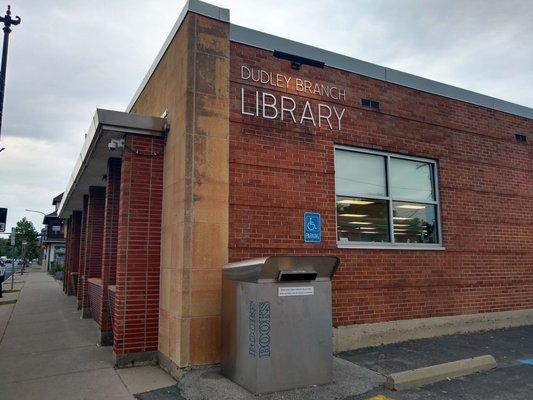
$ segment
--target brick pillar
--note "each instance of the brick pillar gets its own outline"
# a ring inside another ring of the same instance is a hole
[[[77,289],[78,309],[82,309],[82,301],[84,281],[85,267],[85,258],[87,221],[88,199],[88,195],[83,195],[83,207],[81,223],[80,232],[80,238],[79,261],[78,278]]]
[[[82,217],[82,212],[78,211],[74,211],[72,215],[69,219],[69,228],[67,232],[67,240],[69,240],[69,246],[68,250],[70,254],[69,257],[69,278],[67,282],[67,295],[76,295],[77,291],[77,285],[79,274],[80,252],[80,241]]]
[[[71,243],[71,239],[69,234],[71,222],[71,218],[69,218],[64,222],[66,235],[65,244],[65,250],[63,270],[63,290],[66,295],[68,292],[68,284],[70,277],[70,269],[71,271],[70,263],[71,249],[70,251]]]
[[[109,301],[108,286],[116,283],[117,242],[118,238],[119,206],[121,175],[121,159],[117,158],[111,158],[108,162],[108,166],[105,205],[102,265],[102,298],[100,310],[100,345],[112,345],[112,329],[109,311]]]
[[[125,139],[126,146],[122,159],[118,232],[116,290],[113,348],[115,365],[126,366],[138,362],[155,361],[158,347],[159,290],[160,270],[161,220],[163,180],[163,139],[143,136],[128,135]]]
[[[101,274],[104,217],[105,203],[105,187],[100,187],[90,186],[87,207],[87,214],[85,232],[85,242],[84,269],[81,300],[82,318],[91,318],[88,288],[88,279],[95,277],[100,278]]]

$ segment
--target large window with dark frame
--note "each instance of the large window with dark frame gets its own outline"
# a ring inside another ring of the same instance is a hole
[[[391,245],[419,247],[431,247],[440,246],[438,190],[436,183],[436,161],[356,148],[337,147],[335,151],[335,174],[337,217],[337,240],[340,245],[363,245],[374,246]]]

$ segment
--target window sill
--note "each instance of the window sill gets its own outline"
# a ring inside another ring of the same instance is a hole
[[[337,242],[337,248],[356,249],[386,250],[398,250],[431,251],[442,251],[446,249],[446,248],[440,245],[412,245],[401,244],[395,245],[391,244],[367,243],[362,244],[348,243],[343,243]]]

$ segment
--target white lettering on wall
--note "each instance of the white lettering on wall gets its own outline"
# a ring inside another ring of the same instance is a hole
[[[319,104],[318,107],[318,115],[319,127],[321,127],[322,118],[326,120],[328,124],[330,129],[334,129],[333,128],[331,124],[330,119],[332,113],[331,108],[327,105],[323,104]],[[323,109],[327,109],[328,113],[327,115],[323,114],[322,111]]]
[[[294,115],[294,111],[296,108],[296,102],[290,97],[285,96],[281,96],[281,119],[283,122],[284,118],[284,114],[285,112],[289,112],[293,122],[296,123],[296,120]],[[285,102],[290,102],[293,106],[290,108],[285,107]]]
[[[292,121],[293,123],[302,124],[309,123],[316,127],[327,127],[332,130],[342,130],[342,120],[345,114],[345,108],[319,103],[316,105],[307,99],[299,108],[298,104],[293,97],[283,95],[279,96],[268,92],[255,90],[248,90],[243,87],[241,90],[241,113],[245,115],[265,118],[268,119],[279,119],[282,121]]]
[[[338,123],[338,130],[341,130],[342,128],[341,121],[345,111],[345,109],[343,108],[339,115],[339,113],[336,107],[333,107],[333,109],[337,117]]]
[[[276,119],[278,115],[278,110],[276,106],[277,101],[275,96],[269,93],[263,92],[262,95],[262,103],[263,101],[262,109],[263,117],[269,119]],[[273,110],[274,114],[273,115],[269,115],[266,111],[267,108],[271,110]],[[272,102],[268,104],[266,98],[270,98]]]
[[[312,122],[314,126],[316,126],[313,114],[309,101],[306,101],[304,107],[300,121],[300,125],[301,124],[305,121],[303,120],[308,120]]]
[[[285,95],[277,96],[267,91],[253,90],[241,88],[241,113],[244,115],[260,117],[268,119],[279,119],[283,121],[291,121],[298,124],[311,124],[316,127],[326,127],[332,130],[342,130],[342,122],[346,109],[342,107],[320,103],[316,104],[309,100],[304,101],[300,107],[293,97]],[[311,81],[307,79],[295,78],[281,74],[241,65],[241,79],[264,85],[290,90],[310,95],[315,98],[319,96],[334,100],[346,100],[346,90],[337,86]]]

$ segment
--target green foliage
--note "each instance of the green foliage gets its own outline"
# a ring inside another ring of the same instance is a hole
[[[38,233],[35,228],[32,222],[27,220],[25,217],[23,219],[17,222],[15,230],[16,232],[15,247],[17,256],[21,257],[22,253],[22,241],[26,241],[28,243],[25,257],[30,260],[38,256]]]
[[[9,239],[4,238],[0,238],[0,256],[5,256],[9,258],[11,255],[11,251],[9,243]]]
[[[52,262],[50,267],[49,274],[53,276],[55,276],[57,272],[61,271],[63,270],[63,266],[61,263],[57,262]]]

